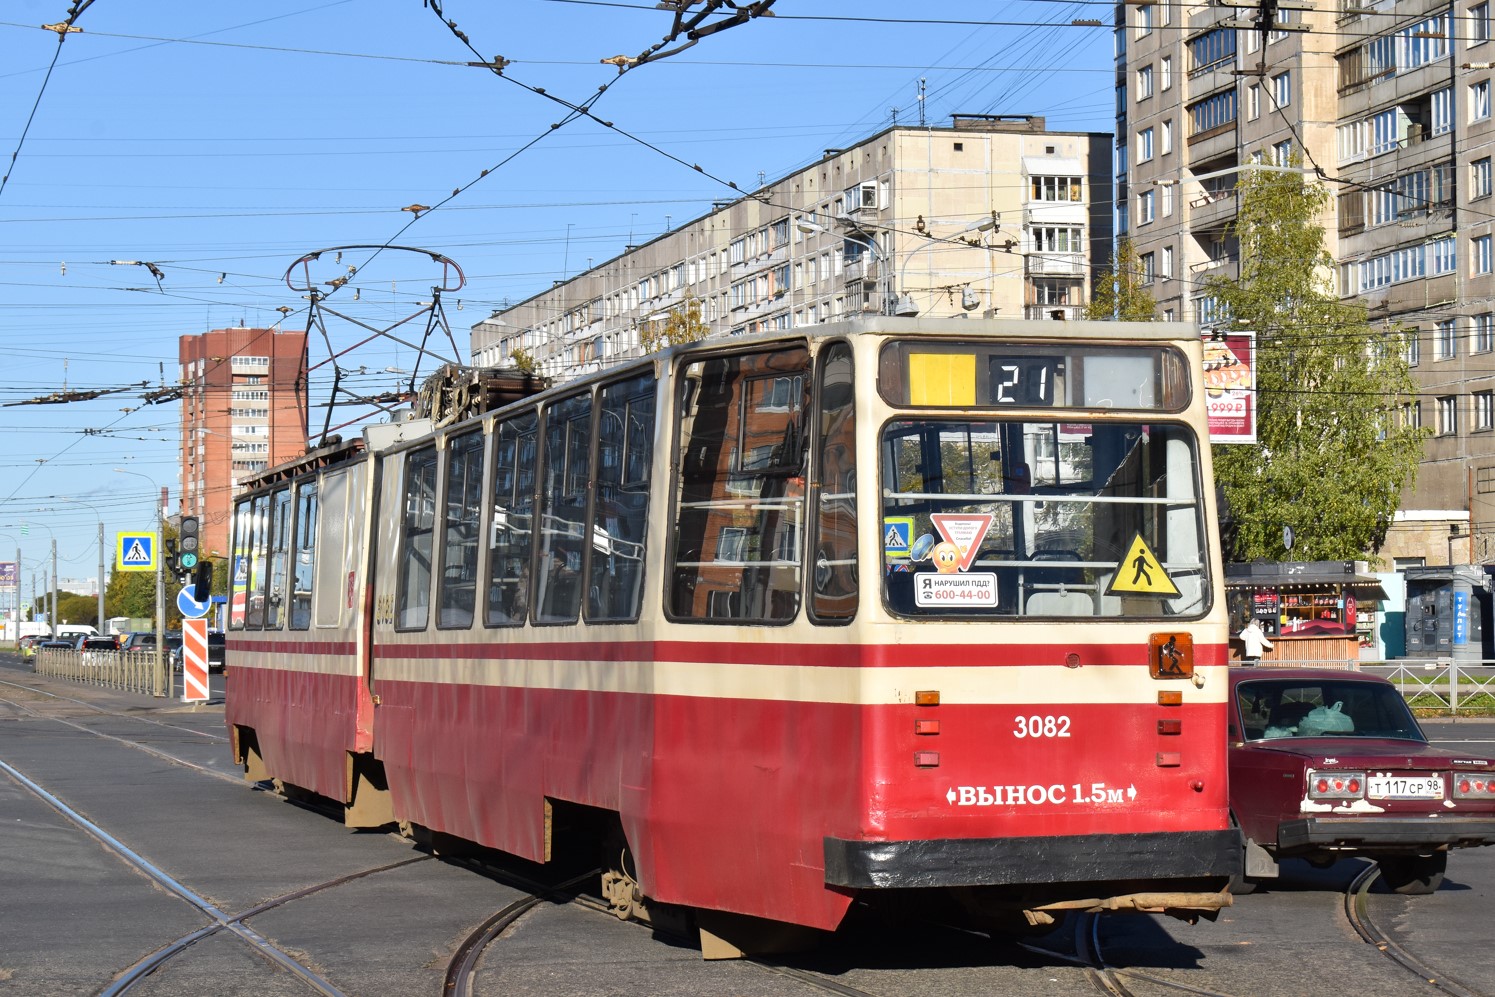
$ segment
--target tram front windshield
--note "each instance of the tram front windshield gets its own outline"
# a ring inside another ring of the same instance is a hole
[[[934,618],[1037,617],[1134,618],[1201,615],[1210,609],[1196,436],[1187,426],[1146,422],[1053,423],[996,419],[961,421],[933,418],[896,420],[885,427],[881,443],[884,601],[894,614]]]

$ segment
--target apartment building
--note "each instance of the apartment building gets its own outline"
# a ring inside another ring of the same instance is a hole
[[[1409,352],[1420,393],[1404,415],[1433,428],[1415,484],[1403,497],[1403,513],[1382,554],[1443,564],[1451,529],[1462,531],[1447,548],[1456,562],[1495,561],[1495,277],[1492,273],[1491,60],[1489,1],[1349,0],[1313,5],[1282,0],[1266,33],[1258,29],[1257,8],[1189,3],[1126,4],[1116,7],[1116,178],[1118,230],[1132,239],[1163,316],[1209,324],[1223,318],[1198,283],[1204,275],[1237,273],[1238,249],[1227,230],[1236,210],[1234,188],[1242,170],[1288,163],[1295,154],[1327,183],[1334,200],[1324,221],[1341,297],[1364,302],[1377,326],[1417,331]]]
[[[472,354],[478,366],[508,366],[520,350],[535,360],[539,372],[565,380],[640,354],[643,342],[672,314],[695,308],[711,337],[807,326],[865,312],[901,315],[1078,318],[1089,298],[1092,275],[1109,262],[1112,237],[1110,135],[1048,131],[1042,117],[957,115],[944,127],[891,127],[847,149],[828,149],[815,164],[730,201],[654,239],[493,315],[472,328]]]
[[[306,332],[266,328],[229,328],[179,338],[182,396],[181,514],[200,517],[202,548],[207,557],[227,556],[232,496],[240,478],[303,454],[307,443]]]

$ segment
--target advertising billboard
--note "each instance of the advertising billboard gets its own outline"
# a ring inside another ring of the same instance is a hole
[[[1220,331],[1206,333],[1204,337],[1204,377],[1210,436],[1211,443],[1256,443],[1256,333],[1249,331]]]

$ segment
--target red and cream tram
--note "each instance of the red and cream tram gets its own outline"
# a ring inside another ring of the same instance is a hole
[[[604,890],[623,914],[640,900],[694,909],[713,948],[776,923],[834,930],[853,903],[941,906],[1041,925],[1065,910],[1142,909],[1211,917],[1241,859],[1228,815],[1224,744],[1227,638],[1198,340],[1181,324],[869,319],[797,332],[685,345],[460,421],[418,419],[369,428],[357,445],[324,449],[254,480],[236,502],[227,725],[248,778],[273,778],[343,803],[351,826],[402,822],[544,862],[584,829],[608,841]]]

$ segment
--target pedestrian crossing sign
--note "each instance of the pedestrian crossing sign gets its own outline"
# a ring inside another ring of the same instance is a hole
[[[1115,595],[1148,595],[1169,598],[1178,597],[1181,593],[1139,531],[1135,535],[1104,594],[1108,596]]]
[[[910,558],[913,524],[913,518],[893,516],[884,518],[884,549],[886,558]]]
[[[157,535],[153,533],[119,533],[117,539],[116,571],[154,571],[158,568],[156,559],[158,552]]]

